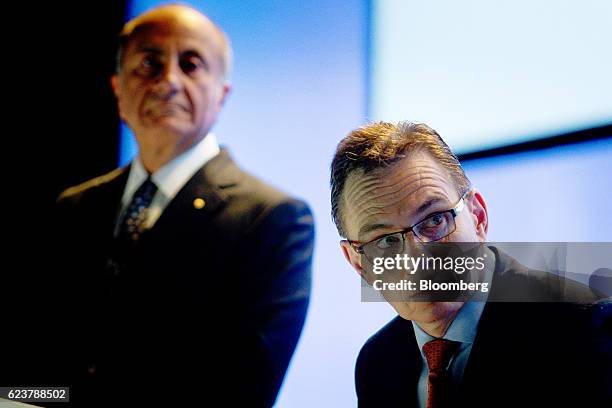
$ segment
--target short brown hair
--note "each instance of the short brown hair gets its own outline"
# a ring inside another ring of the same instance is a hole
[[[423,148],[448,171],[460,196],[464,194],[470,187],[470,183],[456,156],[435,130],[424,124],[403,121],[396,124],[381,122],[372,123],[352,131],[339,143],[331,167],[331,197],[332,217],[340,235],[346,239],[346,233],[342,226],[340,202],[346,181],[349,175],[356,170],[370,171],[390,167],[416,148]]]

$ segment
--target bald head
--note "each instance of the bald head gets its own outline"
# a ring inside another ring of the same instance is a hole
[[[120,116],[133,131],[139,145],[140,156],[146,169],[152,173],[198,143],[209,133],[217,118],[231,87],[226,78],[229,67],[229,46],[224,34],[212,21],[196,10],[187,6],[169,5],[150,10],[127,23],[121,34],[118,71],[111,79],[111,86],[116,97]]]
[[[218,25],[196,9],[188,6],[176,4],[171,4],[154,8],[136,17],[125,24],[119,36],[119,46],[117,56],[117,73],[122,70],[124,53],[134,38],[146,35],[153,30],[158,31],[166,29],[175,31],[182,30],[186,32],[198,33],[202,40],[215,48],[221,63],[224,76],[228,76],[231,69],[232,57],[231,47],[228,38]]]

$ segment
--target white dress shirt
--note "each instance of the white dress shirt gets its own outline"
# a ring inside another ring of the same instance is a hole
[[[466,301],[459,311],[442,338],[460,343],[454,356],[450,359],[447,369],[454,392],[458,390],[476,337],[478,324],[484,309],[492,284],[493,274],[495,267],[495,254],[487,247],[486,253],[484,282],[488,283],[489,292],[479,295],[477,300]],[[428,342],[436,339],[421,329],[417,323],[412,321],[418,346],[421,353],[422,367],[418,382],[417,395],[418,403],[420,408],[425,408],[427,404],[429,370],[423,347]]]
[[[151,176],[158,189],[148,210],[144,228],[151,228],[159,218],[166,207],[190,179],[194,176],[197,171],[220,152],[220,147],[214,134],[210,133],[194,146],[163,166]],[[132,160],[130,171],[121,202],[121,209],[115,229],[115,236],[118,232],[120,222],[136,191],[149,175],[143,165],[139,155]]]

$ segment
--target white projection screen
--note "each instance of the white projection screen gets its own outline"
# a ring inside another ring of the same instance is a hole
[[[408,120],[427,123],[439,132],[457,153],[466,153],[574,131],[612,123],[612,1],[602,0],[527,0],[497,1],[477,0],[455,1],[372,0],[370,6],[368,119],[389,121]]]

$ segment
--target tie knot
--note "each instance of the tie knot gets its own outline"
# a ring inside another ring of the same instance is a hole
[[[130,203],[127,208],[119,229],[119,237],[122,242],[134,243],[139,240],[141,234],[145,231],[146,227],[149,208],[157,191],[157,187],[149,176],[135,192]]]
[[[423,347],[429,370],[431,371],[445,369],[450,361],[452,356],[458,347],[460,343],[444,339],[438,339],[427,342]]]
[[[139,198],[146,202],[150,203],[153,197],[157,190],[157,187],[150,175],[141,185],[135,193],[134,192],[133,200]]]

